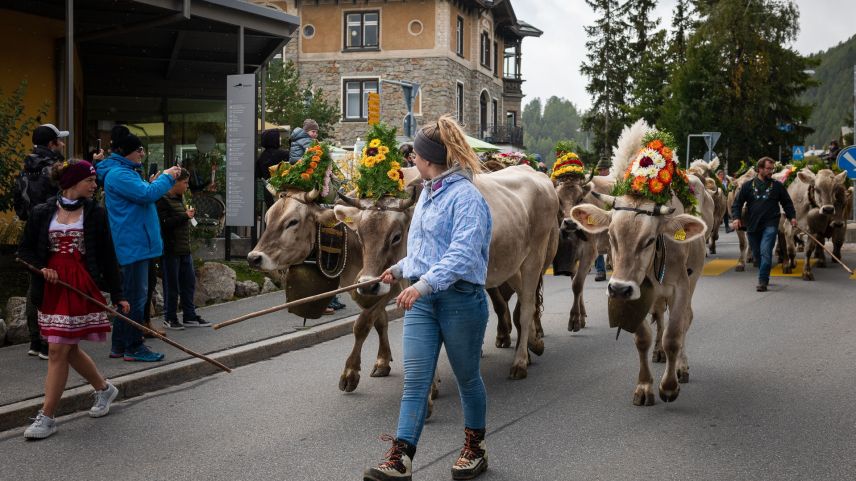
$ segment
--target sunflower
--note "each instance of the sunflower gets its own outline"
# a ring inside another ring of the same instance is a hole
[[[376,138],[372,140],[371,140],[368,147],[377,148],[381,145],[381,143],[380,139]]]

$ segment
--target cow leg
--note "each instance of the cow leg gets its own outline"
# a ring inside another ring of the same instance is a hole
[[[433,381],[431,387],[430,395],[428,396],[427,405],[426,420],[432,416],[433,412],[434,405],[434,401],[439,395],[439,386],[440,380],[439,376],[435,372],[435,376]]]
[[[639,372],[636,386],[634,390],[633,400],[633,404],[637,406],[651,406],[655,404],[653,388],[653,379],[648,362],[647,355],[652,342],[650,326],[646,323],[642,322],[634,335],[634,339],[639,357]]]
[[[739,254],[738,263],[736,267],[734,271],[741,272],[745,271],[746,260],[747,254],[748,244],[745,231],[738,230],[737,235],[739,243]]]
[[[533,270],[528,264],[533,264],[527,259],[520,272],[507,281],[515,291],[520,309],[518,339],[513,363],[509,375],[510,379],[517,380],[527,377],[529,361],[529,340],[535,309],[535,291],[537,287],[537,278],[541,275],[539,262]],[[534,274],[525,277],[524,273]]]
[[[379,340],[379,345],[377,357],[372,373],[369,375],[372,377],[385,377],[389,375],[391,369],[390,364],[392,360],[391,352],[388,335],[388,316],[385,309],[380,309],[375,318],[374,326],[378,334]]]
[[[666,326],[663,338],[663,347],[666,354],[666,368],[660,381],[659,390],[660,398],[665,402],[671,402],[677,399],[680,389],[677,374],[679,356],[683,347],[684,338],[688,322],[687,315],[692,293],[688,282],[682,286],[676,286],[673,300],[669,307],[669,319]]]
[[[813,281],[814,279],[811,262],[816,247],[813,242],[808,242],[805,247],[804,256],[804,267],[802,277],[803,280],[808,281]]]
[[[509,297],[504,296],[501,287],[487,289],[487,293],[490,299],[498,320],[497,327],[497,332],[495,344],[497,348],[505,348],[510,347],[510,343],[511,321],[508,304]]]
[[[815,245],[815,257],[817,260],[815,266],[819,268],[826,268],[826,258],[825,254],[823,250],[820,246]],[[818,240],[825,243],[826,239],[825,237],[818,237]]]
[[[662,341],[664,324],[665,306],[665,301],[659,301],[654,305],[651,313],[652,315],[652,323],[656,325],[656,334],[654,348],[652,355],[652,362],[659,363],[664,363],[666,360],[666,356],[662,346]]]
[[[585,311],[582,294],[586,278],[594,262],[597,254],[594,243],[586,243],[591,245],[583,246],[579,260],[579,267],[576,274],[572,280],[573,301],[568,323],[568,331],[575,332],[579,331],[585,324]]]
[[[839,259],[841,259],[841,250],[845,239],[846,233],[846,228],[838,227],[833,230],[832,238],[833,248],[833,254]]]
[[[693,316],[692,307],[688,305],[686,316],[687,321],[685,329],[682,336],[683,337],[678,357],[676,371],[678,382],[684,384],[689,382],[689,370],[688,359],[686,353],[686,334],[692,322]]]
[[[354,324],[353,330],[354,336],[354,345],[350,354],[346,361],[345,368],[340,377],[339,385],[339,389],[346,392],[350,392],[354,391],[359,383],[360,378],[361,360],[361,350],[364,342],[373,325],[374,311],[374,307],[370,309],[364,309],[360,314]]]
[[[716,242],[718,239],[718,225],[716,225],[713,229],[710,238],[709,254],[716,254]]]

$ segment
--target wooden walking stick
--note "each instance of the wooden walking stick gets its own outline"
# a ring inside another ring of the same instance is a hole
[[[116,316],[142,332],[149,334],[186,353],[210,363],[222,370],[226,372],[231,372],[231,369],[219,362],[204,355],[191,350],[147,327],[132,320],[111,307],[97,300],[75,287],[63,281],[58,279],[56,283],[74,292]],[[43,276],[41,270],[19,258],[15,260],[20,263],[32,272]]]
[[[337,294],[350,291],[362,287],[380,282],[380,277],[365,281],[331,291],[299,299],[269,308],[244,315],[234,319],[221,322],[213,325],[213,329],[219,329],[242,321],[285,309],[291,307],[311,302],[328,297],[331,297]]]
[[[842,266],[846,271],[852,275],[853,271],[836,256],[817,239],[808,232],[798,226],[795,226],[796,230],[797,230],[805,234],[814,242],[820,247]],[[806,262],[810,262],[810,259],[807,259]]]

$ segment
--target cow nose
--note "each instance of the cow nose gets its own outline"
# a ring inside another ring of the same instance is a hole
[[[835,210],[834,206],[828,205],[826,205],[821,208],[821,211],[823,214],[830,215],[834,214]]]
[[[250,252],[247,256],[247,261],[250,267],[256,268],[260,267],[261,263],[262,263],[262,259],[261,255],[255,252]]]
[[[358,293],[364,295],[373,296],[377,295],[380,289],[380,283],[375,283],[370,285],[361,287],[357,289]]]
[[[577,229],[577,225],[573,220],[569,219],[563,219],[561,227],[561,230],[568,232],[572,232],[576,230]]]
[[[844,222],[842,221],[833,221],[830,225],[834,228],[839,228],[844,226]]]
[[[633,290],[632,286],[628,285],[617,285],[612,283],[608,285],[608,294],[610,297],[622,299],[630,298],[632,294]]]

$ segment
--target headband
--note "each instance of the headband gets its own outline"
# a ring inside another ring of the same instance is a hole
[[[447,149],[444,145],[431,139],[420,130],[417,134],[413,146],[415,152],[421,157],[431,163],[441,165],[447,165]]]

